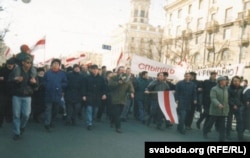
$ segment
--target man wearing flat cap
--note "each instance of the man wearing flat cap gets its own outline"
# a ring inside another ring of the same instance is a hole
[[[207,135],[209,131],[215,122],[218,123],[219,140],[220,141],[225,141],[225,133],[226,129],[225,124],[226,116],[227,118],[229,111],[228,94],[227,79],[224,77],[222,76],[217,79],[217,85],[211,89],[210,94],[211,103],[209,111],[210,116],[208,121],[207,124],[204,125],[203,131],[203,135],[206,140],[208,137]]]

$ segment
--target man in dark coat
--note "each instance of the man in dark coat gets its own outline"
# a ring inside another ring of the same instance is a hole
[[[45,128],[47,132],[50,132],[50,128],[53,127],[54,127],[55,123],[56,116],[59,110],[59,107],[61,103],[61,99],[67,85],[67,78],[65,72],[60,69],[61,61],[58,59],[53,59],[51,63],[51,69],[46,72],[44,76],[43,83],[45,87]]]
[[[79,65],[75,64],[73,67],[73,71],[68,73],[67,76],[68,84],[65,93],[65,99],[66,103],[67,115],[66,125],[75,125],[76,123],[76,121],[77,115],[80,110],[82,98],[82,92],[83,76],[80,72],[80,68]]]
[[[246,85],[243,91],[243,102],[245,106],[244,121],[244,129],[249,130],[250,130],[250,86]]]
[[[210,77],[209,79],[204,81],[203,84],[202,89],[203,99],[202,97],[203,105],[203,112],[200,116],[200,117],[197,122],[196,124],[198,129],[200,129],[200,125],[203,120],[205,119],[205,123],[203,124],[206,124],[208,120],[209,114],[209,110],[211,102],[210,95],[210,91],[213,87],[217,85],[216,79],[217,75],[217,73],[216,72],[212,72],[210,73]]]
[[[190,73],[186,73],[185,76],[184,80],[181,81],[176,84],[176,92],[175,94],[176,98],[176,102],[178,106],[177,110],[179,117],[179,123],[177,129],[181,134],[185,134],[185,125],[186,117],[187,113],[191,110],[191,107],[192,105],[197,103],[197,95],[196,88],[195,84],[191,81],[191,77]]]
[[[15,59],[13,58],[7,59],[6,66],[0,69],[0,126],[1,128],[4,121],[4,120],[7,122],[11,122],[12,120],[12,104],[11,100],[12,100],[10,92],[8,85],[8,78],[11,72],[14,70],[15,66]]]
[[[241,79],[239,76],[234,76],[232,79],[231,84],[228,89],[229,97],[229,104],[230,108],[229,113],[234,114],[236,119],[236,129],[238,134],[238,138],[241,142],[243,139],[244,125],[243,114],[245,107],[242,99],[243,95],[243,88],[241,85],[240,87]],[[228,139],[231,139],[230,131],[231,131],[230,127],[232,126],[232,122],[228,122],[226,132],[227,135],[226,135]]]
[[[165,91],[170,90],[170,86],[166,81],[163,72],[161,72],[157,74],[157,79],[150,82],[146,89],[145,87],[145,92],[146,94],[150,94],[150,101],[151,99],[150,108],[150,112],[149,117],[147,121],[147,125],[149,126],[151,122],[151,121],[153,118],[156,123],[156,128],[160,130],[163,128],[161,127],[163,122],[164,116],[160,108],[158,100],[157,93],[159,91]]]
[[[31,76],[31,72],[32,58],[31,58],[27,56],[22,61],[22,65],[20,68],[20,72],[18,71],[13,70],[9,77],[9,81],[12,86],[12,95],[13,115],[14,135],[13,139],[16,140],[20,139],[20,135],[22,135],[26,126],[28,122],[31,111],[31,97],[34,91],[38,84],[37,79]]]
[[[45,73],[45,69],[43,68],[38,68],[37,71],[37,78],[39,83],[39,87],[37,89],[34,93],[32,97],[32,110],[33,118],[35,122],[40,123],[40,115],[44,112],[45,108],[45,104],[44,100],[45,96],[45,89],[43,83],[43,78]]]
[[[136,119],[137,119],[143,123],[145,123],[145,104],[146,98],[145,89],[149,84],[151,82],[148,77],[148,73],[147,71],[143,71],[138,78],[137,77],[134,83],[135,95],[135,105],[133,105],[137,108],[133,108],[137,110],[138,111],[135,111],[134,110]]]
[[[99,106],[101,105],[101,100],[105,100],[106,98],[106,86],[104,78],[99,75],[98,74],[98,66],[96,65],[92,65],[91,68],[91,75],[86,77],[83,83],[83,90],[82,97],[83,95],[83,100],[86,101],[86,111],[87,129],[90,130],[91,130],[93,126],[93,117],[95,117],[95,115]]]

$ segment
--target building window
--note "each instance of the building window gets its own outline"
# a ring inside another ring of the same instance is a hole
[[[197,21],[197,30],[202,30],[203,28],[203,18],[198,18]]]
[[[209,62],[213,62],[215,53],[213,52],[209,52],[208,55],[207,61]]]
[[[138,10],[136,10],[135,9],[134,14],[135,17],[138,16]]]
[[[197,54],[195,54],[194,58],[194,62],[197,63],[201,61],[201,56],[198,52]]]
[[[139,16],[144,17],[145,15],[145,11],[143,9],[141,12],[141,15]]]
[[[176,29],[176,36],[180,36],[181,34],[180,26],[177,26]]]
[[[199,9],[202,9],[204,5],[204,0],[199,0]]]
[[[250,0],[249,2],[245,2],[244,10],[249,10],[250,8]]]
[[[217,0],[212,0],[213,5],[214,4],[217,3]]]
[[[188,7],[188,14],[191,14],[192,12],[192,7],[191,3]]]
[[[134,18],[134,22],[137,22],[137,18]]]
[[[169,21],[172,21],[172,12],[169,16]]]
[[[221,60],[225,61],[229,59],[229,57],[230,53],[228,49],[227,49],[223,51],[221,56]]]
[[[216,13],[212,13],[211,16],[211,21],[215,20],[215,17]]]
[[[143,23],[144,23],[144,19],[141,19],[140,22]]]
[[[202,42],[201,39],[202,41],[201,37],[203,36],[197,35],[195,39],[195,43],[196,45],[200,43],[202,43]]]
[[[227,8],[225,11],[225,23],[227,23],[232,22],[232,18],[233,20],[232,15],[232,8]]]
[[[179,9],[178,12],[178,18],[181,18],[182,14],[181,16],[182,12],[182,9]]]
[[[168,35],[171,36],[172,34],[172,30],[170,29],[168,29]]]
[[[190,22],[187,22],[187,28],[190,29]]]
[[[246,59],[247,57],[248,51],[247,47],[242,47],[242,52],[241,57],[242,59]]]
[[[229,40],[231,37],[231,28],[226,28],[228,29],[224,29],[223,38],[225,40]]]

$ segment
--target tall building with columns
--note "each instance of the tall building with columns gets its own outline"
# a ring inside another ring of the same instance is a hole
[[[181,61],[186,61],[192,69],[221,66],[232,64],[242,63],[246,64],[246,68],[250,66],[250,48],[249,44],[250,30],[250,0],[227,0],[229,1],[221,0],[168,0],[168,2],[164,8],[166,12],[166,23],[163,36],[163,49],[165,62],[171,64],[175,64]]]
[[[162,54],[161,45],[163,32],[163,28],[159,26],[155,27],[149,24],[150,4],[150,0],[131,0],[131,10],[130,15],[129,22],[116,28],[112,36],[111,42],[113,57],[117,57],[113,60],[116,60],[121,52],[123,52],[127,58],[128,57],[132,58],[133,54],[142,56],[158,61],[162,61]],[[112,61],[114,66],[116,61]]]

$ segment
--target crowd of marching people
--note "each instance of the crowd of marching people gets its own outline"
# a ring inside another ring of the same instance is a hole
[[[0,70],[0,128],[2,128],[4,122],[13,123],[13,140],[19,140],[21,136],[25,131],[27,123],[31,119],[38,123],[43,124],[45,131],[50,132],[55,127],[58,113],[62,114],[64,122],[66,126],[73,126],[85,122],[87,130],[93,130],[93,123],[102,119],[105,114],[110,121],[110,127],[115,129],[116,133],[122,133],[121,122],[128,120],[131,113],[132,112],[135,119],[148,126],[152,124],[159,130],[173,126],[172,122],[166,120],[160,108],[156,92],[163,91],[174,91],[175,100],[177,105],[177,111],[179,122],[177,126],[177,131],[181,134],[185,134],[187,130],[192,130],[194,117],[195,112],[199,112],[200,116],[195,124],[198,129],[202,129],[203,137],[207,139],[209,134],[214,126],[219,135],[219,141],[232,140],[231,135],[233,120],[236,119],[236,129],[239,142],[244,140],[244,130],[250,130],[250,87],[247,80],[243,80],[242,77],[234,76],[229,82],[229,78],[225,76],[217,76],[217,72],[211,72],[210,78],[204,81],[198,81],[194,72],[184,74],[184,79],[175,83],[171,82],[168,78],[168,72],[159,72],[156,78],[150,78],[147,71],[144,71],[139,74],[132,74],[131,69],[121,66],[109,72],[104,65],[100,68],[96,65],[80,65],[76,64],[63,70],[60,59],[53,59],[49,69],[39,68],[35,68],[33,64],[33,57],[29,54],[30,50],[27,45],[22,45],[20,53],[6,61],[5,65]]]

